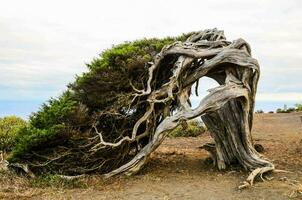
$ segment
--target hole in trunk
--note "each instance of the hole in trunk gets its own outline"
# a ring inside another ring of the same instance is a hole
[[[198,89],[198,97],[196,94],[196,83],[192,85],[191,92],[192,93],[190,97],[191,104],[192,109],[193,109],[197,108],[203,98],[209,94],[208,90],[213,88],[219,86],[219,85],[214,79],[206,77],[201,77],[203,78],[199,79],[199,85],[197,91]]]

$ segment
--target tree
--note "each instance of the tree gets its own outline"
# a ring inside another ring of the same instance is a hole
[[[298,103],[296,104],[295,105],[297,111],[302,111],[302,104]]]
[[[258,110],[254,113],[260,113],[258,114],[264,113],[264,111],[260,109],[261,110]]]
[[[7,117],[0,118],[0,150],[3,151],[10,151],[13,147],[15,144],[15,138],[17,134],[17,133],[21,128],[26,126],[26,121],[18,117],[14,116],[5,116]]]
[[[88,66],[89,71],[78,77],[74,83],[70,84],[68,89],[59,99],[52,99],[30,118],[30,126],[22,130],[18,137],[18,142],[9,159],[11,163],[21,163],[26,164],[36,173],[48,171],[70,175],[74,175],[96,171],[103,173],[106,178],[119,174],[133,174],[139,171],[147,162],[151,153],[160,145],[168,133],[180,125],[186,126],[188,120],[201,117],[214,139],[215,144],[210,145],[216,165],[220,169],[224,169],[233,164],[238,163],[247,170],[253,171],[244,186],[251,184],[256,176],[274,170],[274,165],[260,156],[253,146],[251,133],[256,90],[260,72],[258,61],[251,57],[251,50],[249,44],[241,38],[232,42],[227,41],[223,32],[216,29],[211,29],[187,34],[174,38],[140,40],[116,46],[103,52],[99,58],[93,60]],[[191,110],[190,103],[190,96],[193,90],[192,85],[196,83],[195,91],[197,94],[198,82],[201,77],[210,77],[219,83],[219,87],[211,89],[210,93],[202,100],[197,108]]]

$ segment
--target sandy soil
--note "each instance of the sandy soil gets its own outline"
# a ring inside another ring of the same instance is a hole
[[[302,123],[299,117],[302,113],[289,114],[256,114],[254,124],[253,133],[253,137],[256,142],[264,146],[265,150],[262,155],[273,161],[277,168],[291,171],[293,173],[273,173],[268,176],[274,179],[265,182],[259,181],[252,187],[244,190],[238,190],[237,187],[248,175],[248,173],[239,168],[232,168],[225,171],[220,171],[213,169],[209,160],[209,156],[207,152],[198,148],[211,140],[208,133],[196,138],[168,138],[152,156],[152,158],[148,165],[137,175],[132,177],[116,177],[109,180],[103,180],[96,175],[85,178],[87,188],[83,189],[43,188],[35,188],[13,182],[0,183],[0,198],[7,199],[81,199],[190,199],[267,199],[302,199],[302,195],[298,191],[302,191]]]

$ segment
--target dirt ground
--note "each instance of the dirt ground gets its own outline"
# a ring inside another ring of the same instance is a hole
[[[282,114],[256,114],[253,129],[253,137],[255,142],[263,145],[264,149],[263,155],[269,159],[275,164],[277,169],[289,170],[292,173],[274,173],[267,175],[273,180],[262,182],[259,179],[253,187],[242,190],[237,189],[241,182],[247,178],[248,173],[239,168],[232,168],[225,171],[218,171],[211,166],[208,153],[198,147],[211,140],[208,134],[204,134],[196,138],[167,138],[155,153],[153,153],[151,161],[147,165],[139,174],[131,177],[117,177],[107,180],[102,180],[101,176],[95,175],[84,178],[86,188],[67,189],[50,187],[42,188],[37,188],[27,185],[20,177],[20,182],[13,180],[0,181],[0,198],[7,199],[108,199],[196,199],[200,200],[205,199],[258,199],[302,199],[302,162],[302,123],[299,117],[302,113]]]

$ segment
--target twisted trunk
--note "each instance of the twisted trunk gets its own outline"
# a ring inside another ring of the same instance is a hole
[[[101,169],[106,164],[107,160],[98,163],[98,156],[102,155],[104,149],[108,150],[107,155],[115,156],[108,153],[112,149],[119,155],[111,160],[113,170],[103,176],[110,177],[114,175],[124,173],[129,175],[138,172],[146,163],[150,155],[163,141],[167,133],[188,120],[201,117],[214,138],[215,144],[204,148],[211,150],[215,165],[221,170],[234,163],[238,163],[247,170],[253,171],[244,186],[252,184],[255,177],[269,171],[274,170],[274,165],[260,156],[253,147],[251,132],[252,127],[255,98],[260,71],[258,61],[251,57],[251,48],[242,38],[231,42],[227,41],[223,32],[215,29],[194,33],[184,42],[177,42],[166,46],[153,58],[153,62],[145,63],[148,68],[148,76],[135,80],[136,83],[144,81],[144,89],[139,89],[129,80],[132,89],[133,100],[127,105],[119,105],[112,109],[99,113],[88,133],[94,136],[85,140],[88,144],[81,145],[80,153],[84,152],[87,160],[92,159],[88,166],[79,167],[83,173]],[[210,90],[208,95],[200,101],[199,106],[193,110],[190,106],[189,100],[191,93],[191,86],[204,77],[210,77],[218,82],[219,86]],[[127,127],[127,132],[107,142],[104,133],[98,130],[102,127],[101,115],[109,116],[113,119],[112,126],[117,133],[123,131],[115,121],[119,116],[126,122],[130,117],[133,121],[133,127]],[[70,151],[65,154],[48,160],[43,163],[34,164],[38,167],[43,167],[56,162],[64,163],[65,156],[70,156]],[[129,154],[131,145],[139,143],[142,149],[137,148],[132,158]],[[125,164],[120,158],[130,157]],[[147,144],[143,144],[142,139],[148,139]],[[121,113],[120,110],[129,110]]]
[[[176,93],[179,105],[178,110],[175,115],[166,117],[157,127],[151,142],[142,149],[130,162],[107,174],[104,176],[109,177],[121,173],[132,174],[137,172],[147,161],[149,156],[161,143],[165,137],[168,131],[174,128],[183,121],[189,120],[200,116],[208,128],[215,142],[216,153],[213,154],[215,163],[219,169],[224,169],[228,166],[234,163],[238,163],[246,169],[253,171],[245,184],[252,184],[255,177],[263,173],[274,169],[274,165],[260,156],[253,146],[251,133],[256,90],[259,77],[259,66],[256,60],[251,57],[251,53],[249,45],[242,39],[237,40],[232,43],[225,41],[219,31],[215,30],[209,34],[212,36],[209,41],[204,40],[205,36],[208,32],[202,32],[195,37],[191,37],[185,44],[177,43],[166,48],[162,52],[158,57],[162,60],[169,54],[181,55],[176,63],[173,76],[167,84],[159,90],[155,91],[148,90],[150,103],[156,98],[158,103],[163,96],[173,97]],[[206,76],[216,80],[221,85],[211,90],[208,96],[204,98],[196,109],[191,109],[188,104],[189,96],[189,91],[193,83],[197,82],[202,76]],[[198,66],[191,72],[189,68],[195,62],[199,62]],[[170,102],[166,97],[165,102]]]

